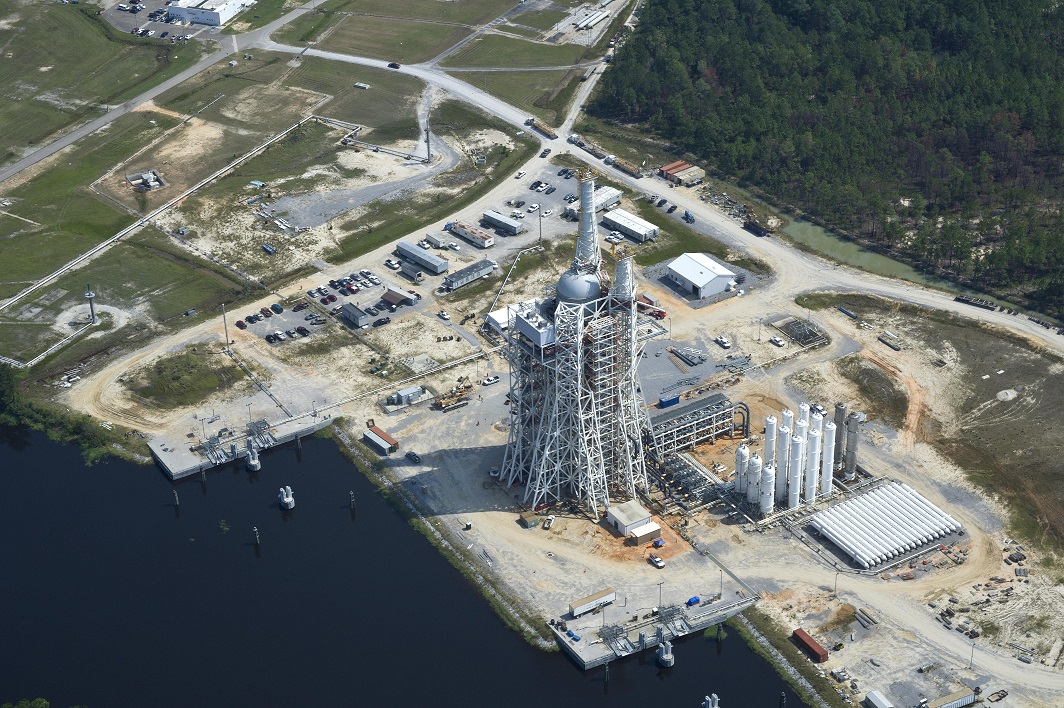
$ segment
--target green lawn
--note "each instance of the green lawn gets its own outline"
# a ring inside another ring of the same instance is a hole
[[[287,0],[256,0],[254,5],[233,19],[221,32],[228,34],[240,33],[259,28],[281,17],[302,2],[290,6]]]
[[[404,0],[398,3],[387,0],[356,0],[344,6],[346,11],[357,13],[448,22],[470,25],[478,25],[494,19],[515,5],[515,0],[456,0],[452,2],[437,0]]]
[[[455,72],[455,76],[507,102],[541,118],[549,124],[557,125],[564,116],[582,72],[563,69],[554,70],[509,72]]]
[[[507,24],[495,29],[517,35],[531,39],[539,39],[541,36],[541,32],[521,26]]]
[[[581,62],[587,47],[572,44],[554,45],[533,42],[515,38],[488,34],[478,38],[459,51],[442,62],[442,66],[459,67],[515,67],[568,66]]]
[[[316,109],[318,114],[375,128],[388,128],[399,122],[408,122],[416,117],[416,100],[425,87],[419,79],[392,71],[335,62],[313,57],[304,57],[302,65],[286,77],[285,85],[303,88],[331,95],[333,99]],[[354,88],[356,82],[370,84],[370,90]]]
[[[24,149],[46,142],[58,130],[103,113],[107,105],[117,103],[186,68],[198,59],[198,45],[173,45],[116,32],[94,15],[95,8],[87,5],[75,6],[44,3],[15,6],[3,3],[11,11],[3,13],[0,35],[4,68],[0,76],[0,130],[5,148],[0,163],[9,163],[20,157]]]
[[[565,18],[571,13],[555,10],[536,10],[523,13],[513,18],[512,22],[546,31],[551,29]]]
[[[139,374],[139,381],[128,385],[132,391],[164,408],[193,405],[202,401],[214,394],[232,387],[245,379],[245,374],[225,356],[202,347],[188,349],[184,351],[158,360]]]
[[[408,63],[428,61],[470,34],[471,30],[467,26],[382,17],[355,15],[344,18],[317,47],[325,50]]]

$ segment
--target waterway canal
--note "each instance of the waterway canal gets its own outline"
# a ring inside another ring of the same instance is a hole
[[[290,445],[263,455],[263,471],[251,476],[241,465],[214,470],[203,485],[196,476],[172,485],[158,469],[114,461],[86,468],[76,448],[59,445],[36,433],[0,427],[0,463],[4,508],[0,521],[0,566],[4,571],[0,600],[5,615],[0,703],[42,696],[56,706],[296,706],[305,705],[582,706],[614,706],[619,701],[696,708],[707,693],[717,692],[725,708],[775,708],[784,690],[791,708],[802,704],[771,668],[734,634],[721,644],[698,636],[676,643],[677,666],[662,672],[649,654],[612,664],[607,682],[602,669],[581,673],[563,655],[539,652],[502,624],[479,593],[382,499],[330,441],[308,440],[300,453]],[[297,508],[284,514],[276,504],[279,486],[292,485]],[[256,552],[251,527],[257,526],[263,543]],[[349,491],[356,493],[357,511],[349,510]]]

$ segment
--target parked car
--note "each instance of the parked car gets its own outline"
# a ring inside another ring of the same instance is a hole
[[[492,375],[487,377],[481,381],[481,385],[486,386],[495,384],[500,381],[500,377]]]
[[[305,321],[310,321],[318,317],[319,316],[315,313],[310,313],[312,314],[309,314],[304,317]]]
[[[336,302],[337,298],[335,294],[329,294],[326,298],[329,303],[331,303]]]
[[[268,334],[264,336],[267,343],[273,343],[277,340],[273,334]]]
[[[667,202],[667,200],[663,198],[659,200],[658,201],[656,205],[657,207],[661,207],[665,205]]]
[[[549,530],[552,526],[555,520],[556,516],[552,514],[547,516],[542,526],[543,530]]]
[[[408,451],[405,456],[409,459],[415,463],[421,463],[421,458],[416,452],[412,451]]]
[[[275,303],[270,306],[270,307],[275,313],[280,314],[284,312],[283,307],[276,303]]]
[[[373,306],[365,308],[365,312],[371,316],[375,316],[379,314],[379,310]]]
[[[676,211],[678,205],[672,204],[666,212],[670,214]]]
[[[328,297],[321,297],[319,301],[324,305],[328,305],[329,301]]]
[[[769,339],[770,343],[778,347],[783,347],[787,344],[780,336],[774,336]]]
[[[544,158],[548,156],[551,152],[551,148],[546,148],[540,152],[540,158]]]
[[[557,173],[558,176],[563,176],[568,172],[567,168],[562,167]]]
[[[541,215],[543,217],[547,217],[553,214],[553,210],[548,209],[548,210],[543,211]]]
[[[459,251],[460,249],[460,245],[456,242],[450,242],[447,247],[454,251]]]
[[[247,328],[247,326],[243,320],[237,320],[235,324],[237,328],[243,330]]]
[[[539,209],[540,205],[537,203],[533,203],[528,207],[527,212],[529,213],[533,213]]]
[[[557,187],[551,186],[545,190],[545,194],[551,194],[555,192]]]
[[[273,333],[274,338],[278,341],[283,341],[287,339],[287,336],[282,332],[278,330]]]
[[[450,316],[448,312],[444,310],[441,310],[437,313],[439,318],[446,321],[446,320],[450,320]]]
[[[541,181],[537,180],[531,184],[530,189],[534,190],[538,188],[542,183]]]
[[[391,317],[384,317],[378,319],[373,322],[373,327],[378,327],[383,326],[391,322]]]
[[[722,335],[718,335],[714,340],[718,345],[725,349],[730,349],[732,345],[730,341],[726,336]]]
[[[659,569],[664,569],[665,565],[664,561],[658,556],[651,553],[648,557],[648,562],[656,568]]]
[[[293,307],[293,311],[296,312],[301,311],[309,306],[307,302],[300,302]]]
[[[524,200],[519,200],[513,205],[518,208],[519,208],[523,207],[526,203]]]
[[[390,68],[395,69],[400,69],[401,67],[400,63],[394,62],[389,62],[387,66]]]

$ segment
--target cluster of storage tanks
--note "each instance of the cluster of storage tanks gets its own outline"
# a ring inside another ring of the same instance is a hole
[[[856,563],[867,569],[914,550],[961,528],[957,522],[905,484],[893,482],[815,515],[809,524],[853,558]]]
[[[830,494],[837,460],[842,460],[841,470],[843,479],[850,480],[855,476],[857,444],[861,413],[848,413],[845,404],[836,404],[834,421],[825,421],[823,409],[802,402],[797,413],[784,409],[779,418],[770,414],[766,419],[763,457],[751,452],[748,445],[741,445],[736,452],[736,491],[752,506],[756,505],[762,515],[768,515],[778,509],[793,508]]]

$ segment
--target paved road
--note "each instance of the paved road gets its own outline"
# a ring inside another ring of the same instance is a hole
[[[253,47],[257,47],[275,30],[317,7],[323,0],[311,1],[263,27],[240,35],[224,36],[220,39],[221,48],[187,69],[67,134],[44,146],[14,163],[0,170],[0,183],[43,160],[84,137],[107,125],[144,103],[198,74],[234,53]]]

